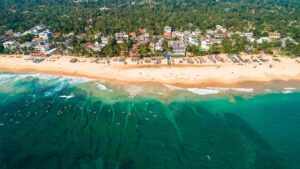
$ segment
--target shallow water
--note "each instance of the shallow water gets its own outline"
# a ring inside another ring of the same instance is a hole
[[[178,97],[174,96],[166,101],[157,97],[143,96],[130,96],[123,92],[100,83],[91,82],[87,80],[46,76],[0,74],[0,169],[7,169],[98,169],[197,169],[201,168],[216,169],[298,169],[300,146],[300,94],[295,91],[287,94],[278,93],[258,94],[247,97],[238,95],[230,96],[225,95],[212,97],[197,96],[191,97]]]

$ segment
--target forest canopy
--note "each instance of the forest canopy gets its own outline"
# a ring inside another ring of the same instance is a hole
[[[278,33],[282,38],[275,43],[250,43],[240,36],[225,39],[221,42],[211,46],[208,53],[222,53],[258,52],[263,51],[271,54],[278,50],[292,56],[300,56],[300,13],[300,0],[0,0],[0,11],[0,36],[10,30],[17,33],[26,31],[37,25],[44,25],[57,35],[55,41],[50,42],[54,47],[58,47],[64,51],[71,49],[73,54],[88,55],[95,55],[95,52],[92,53],[86,50],[86,46],[94,46],[89,43],[96,43],[94,38],[100,34],[104,37],[112,37],[115,33],[124,32],[139,32],[140,28],[145,28],[153,40],[155,40],[156,35],[162,35],[165,27],[168,26],[182,32],[186,30],[193,31],[200,31],[204,32],[215,29],[216,25],[220,25],[230,32],[252,33],[255,40],[266,37],[272,32]],[[110,42],[103,48],[102,53],[109,56],[120,55],[122,51],[128,54],[134,47],[134,42],[127,42],[120,46],[119,44],[113,43],[115,39],[109,38]],[[186,49],[195,55],[208,54],[197,46],[189,44]],[[144,56],[149,55],[149,43],[145,45],[138,45],[139,48],[138,53]],[[25,36],[17,41],[22,44],[29,41],[34,37],[29,37]],[[64,37],[68,34],[74,35],[70,40]],[[166,51],[168,45],[163,45]],[[97,43],[102,43],[98,39]],[[62,43],[64,47],[60,47]]]
[[[264,31],[270,31],[275,30],[299,40],[300,32],[300,1],[296,0],[193,0],[95,0],[1,0],[0,5],[1,9],[0,14],[1,18],[0,23],[0,33],[10,29],[17,31],[24,31],[38,24],[42,24],[50,26],[53,30],[66,33],[71,32],[75,32],[98,31],[106,33],[113,33],[119,31],[135,31],[141,27],[147,28],[153,34],[161,32],[164,26],[168,25],[176,27],[178,29],[193,29],[198,28],[202,30],[210,29],[216,25],[222,25],[233,30],[246,31],[251,30],[260,35]]]

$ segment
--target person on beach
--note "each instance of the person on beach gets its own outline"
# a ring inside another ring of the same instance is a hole
[[[164,55],[164,56],[167,60],[168,65],[171,65],[171,60],[172,56],[170,52],[166,52]]]

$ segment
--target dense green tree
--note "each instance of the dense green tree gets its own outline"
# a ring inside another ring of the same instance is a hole
[[[109,57],[118,56],[119,56],[121,52],[121,48],[120,45],[117,44],[116,39],[112,39],[110,43],[102,49],[102,55]]]
[[[289,56],[290,55],[297,57],[300,57],[300,44],[288,43],[286,48],[285,50],[285,54],[286,52]]]
[[[217,44],[215,44],[211,46],[208,52],[210,54],[218,54],[222,53],[222,47],[219,45]]]
[[[257,49],[260,51],[264,51],[265,52],[270,53],[270,51],[272,47],[271,43],[265,42],[262,43],[257,45]]]
[[[32,34],[28,34],[24,36],[21,36],[21,38],[19,40],[20,43],[22,43],[30,41],[34,38],[34,35]]]
[[[199,46],[191,45],[187,47],[187,52],[191,53],[193,56],[201,56],[205,54],[206,53],[202,51]]]
[[[116,4],[115,0],[110,0],[85,3],[74,3],[68,0],[2,0],[0,14],[1,18],[0,25],[4,25],[8,29],[13,29],[17,31],[22,31],[40,23],[51,26],[53,30],[64,32],[84,32],[89,30],[107,33],[112,33],[120,30],[129,31],[134,31],[143,26],[149,30],[152,34],[156,34],[160,33],[165,25],[170,25],[180,29],[193,29],[198,27],[203,30],[210,28],[217,24],[223,25],[234,30],[249,30],[251,26],[255,27],[254,31],[256,35],[261,35],[265,29],[276,30],[283,32],[287,32],[291,31],[292,36],[299,39],[299,20],[300,6],[297,0],[282,1],[272,0],[267,0],[263,1],[257,0],[230,1],[200,0],[171,0],[157,1],[157,4],[151,8],[147,5],[143,3],[143,0],[136,0],[136,5],[132,6],[125,0],[118,1],[121,6]],[[98,10],[105,5],[111,10]]]
[[[151,49],[150,49],[148,44],[141,44],[140,46],[139,44],[138,52],[141,58],[142,57],[143,59],[143,57],[147,57],[151,56]]]
[[[0,43],[0,53],[4,53],[4,51],[5,51],[2,43]]]
[[[226,38],[222,41],[223,51],[225,53],[232,53],[232,51],[233,43],[231,39],[227,38]]]

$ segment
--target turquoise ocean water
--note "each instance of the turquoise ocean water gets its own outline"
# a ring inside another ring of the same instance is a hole
[[[0,74],[0,169],[299,169],[300,151],[300,93],[294,92],[253,94],[249,96],[241,95],[224,95],[209,97],[204,96],[182,97],[173,96],[166,100],[151,96],[143,95],[134,97],[119,89],[112,89],[102,84],[91,82],[85,79],[62,78],[49,76],[31,75]]]

